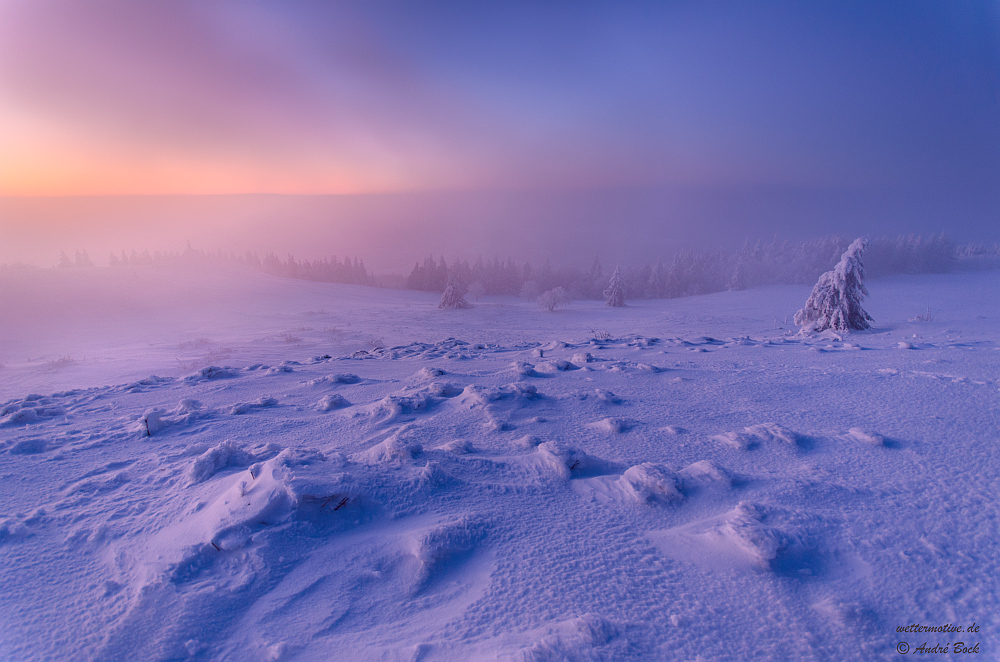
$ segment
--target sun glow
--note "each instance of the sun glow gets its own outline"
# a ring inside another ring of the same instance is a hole
[[[414,183],[396,173],[386,173],[329,163],[271,164],[218,156],[142,153],[135,149],[119,149],[49,132],[45,133],[21,130],[0,140],[0,196],[138,195],[275,193],[280,194],[356,194],[411,190]]]

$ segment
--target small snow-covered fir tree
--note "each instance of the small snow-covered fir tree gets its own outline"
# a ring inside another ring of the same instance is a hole
[[[863,309],[861,304],[868,292],[864,284],[865,271],[861,258],[863,252],[868,245],[868,239],[859,238],[850,244],[833,270],[823,273],[820,277],[804,307],[795,314],[794,321],[803,331],[820,332],[829,329],[837,331],[863,330],[870,328],[871,316]]]
[[[464,299],[464,289],[456,279],[450,277],[448,280],[438,307],[443,310],[458,309],[467,309],[473,306]]]
[[[606,305],[614,307],[621,307],[625,305],[624,281],[619,268],[616,264],[616,268],[607,287],[604,292],[604,296]]]

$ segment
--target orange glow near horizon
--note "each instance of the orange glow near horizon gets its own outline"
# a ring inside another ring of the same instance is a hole
[[[129,162],[92,159],[86,154],[61,154],[50,159],[40,156],[23,157],[12,163],[0,163],[0,196],[17,197],[168,195],[220,195],[266,193],[270,194],[309,195],[322,194],[345,195],[408,191],[409,187],[393,186],[373,178],[353,177],[339,173],[296,173],[279,176],[248,165],[165,162],[137,167]]]
[[[0,140],[0,196],[22,197],[33,196],[125,195],[190,195],[263,193],[286,194],[358,194],[408,191],[417,187],[397,173],[382,174],[326,163],[281,164],[277,167],[251,159],[243,161],[217,156],[191,156],[183,154],[146,155],[83,142],[33,131],[20,131],[17,140]]]
[[[422,181],[411,176],[413,157],[374,153],[327,153],[319,139],[304,149],[302,136],[295,136],[287,149],[263,148],[253,145],[238,148],[197,145],[188,140],[172,141],[153,135],[138,140],[113,132],[89,130],[74,118],[32,109],[6,99],[0,90],[0,196],[15,197],[97,196],[104,195],[214,195],[263,193],[280,194],[354,194],[408,192],[435,185],[432,179],[443,171],[438,160],[436,169],[428,158]]]

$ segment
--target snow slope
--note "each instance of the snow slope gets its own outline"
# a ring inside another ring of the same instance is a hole
[[[233,272],[193,273],[166,269],[43,270],[3,274],[0,363],[0,658],[124,660],[865,660],[894,658],[898,644],[980,643],[980,660],[1000,651],[997,443],[1000,438],[1000,273],[902,277],[869,282],[875,329],[845,337],[796,337],[786,323],[810,293],[808,286],[769,288],[608,308],[599,302],[575,302],[551,314],[516,299],[486,299],[470,310],[439,311],[436,296],[286,280]],[[978,633],[897,634],[897,626],[975,623]],[[930,308],[934,321],[908,321]]]

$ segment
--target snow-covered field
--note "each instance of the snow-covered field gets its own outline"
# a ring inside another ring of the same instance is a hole
[[[979,653],[933,657],[993,660],[1000,649],[1000,544],[997,497],[1000,492],[1000,273],[900,277],[869,282],[874,330],[842,337],[796,337],[789,321],[810,293],[807,286],[774,287],[673,300],[638,301],[621,310],[579,300],[549,314],[530,301],[486,298],[470,310],[440,311],[433,295],[296,281],[236,272],[189,273],[177,268],[10,271],[0,277],[0,660],[872,660],[898,657],[897,647],[962,643]],[[899,633],[897,626],[950,624],[974,632]]]

